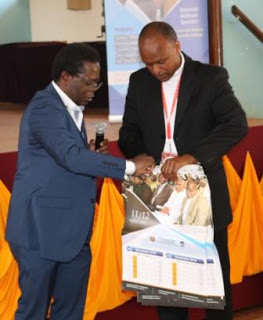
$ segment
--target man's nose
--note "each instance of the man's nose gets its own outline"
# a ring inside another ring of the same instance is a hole
[[[153,74],[158,75],[160,71],[160,66],[158,64],[154,64],[152,67],[152,70]]]

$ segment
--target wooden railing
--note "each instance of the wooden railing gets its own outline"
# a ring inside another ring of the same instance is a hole
[[[241,23],[246,26],[249,31],[252,32],[263,44],[263,32],[247,17],[237,6],[233,5],[231,9],[232,13],[236,16]]]
[[[221,0],[210,0],[208,1],[209,33],[209,49],[210,63],[213,64],[221,66],[223,65],[223,53],[222,30],[222,25],[221,4]]]

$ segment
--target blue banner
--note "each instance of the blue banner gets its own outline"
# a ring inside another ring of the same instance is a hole
[[[152,21],[164,21],[173,26],[178,36],[183,51],[194,59],[204,62],[209,62],[208,15],[207,0],[105,0],[106,36],[107,59],[109,92],[109,118],[110,122],[120,122],[124,111],[125,100],[130,74],[136,70],[144,66],[140,58],[138,48],[138,36],[143,26]]]

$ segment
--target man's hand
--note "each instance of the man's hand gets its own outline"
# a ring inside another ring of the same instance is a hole
[[[155,162],[154,158],[145,154],[141,154],[131,159],[128,159],[133,162],[134,162],[136,169],[134,175],[137,176],[144,174],[151,174],[155,166]]]
[[[105,154],[109,154],[109,152],[108,139],[104,139],[100,144],[100,148],[96,150],[96,152],[102,153]],[[90,150],[95,151],[95,144],[95,140],[93,139],[91,140],[90,141]]]
[[[161,169],[162,174],[168,179],[172,181],[175,181],[177,178],[177,172],[182,166],[190,164],[195,164],[199,162],[192,156],[188,154],[183,154],[185,155],[175,157],[170,159],[167,159],[164,163]]]

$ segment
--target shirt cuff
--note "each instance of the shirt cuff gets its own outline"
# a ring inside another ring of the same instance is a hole
[[[127,160],[126,161],[126,167],[125,174],[127,175],[131,175],[135,173],[136,169],[135,163],[133,161]]]

